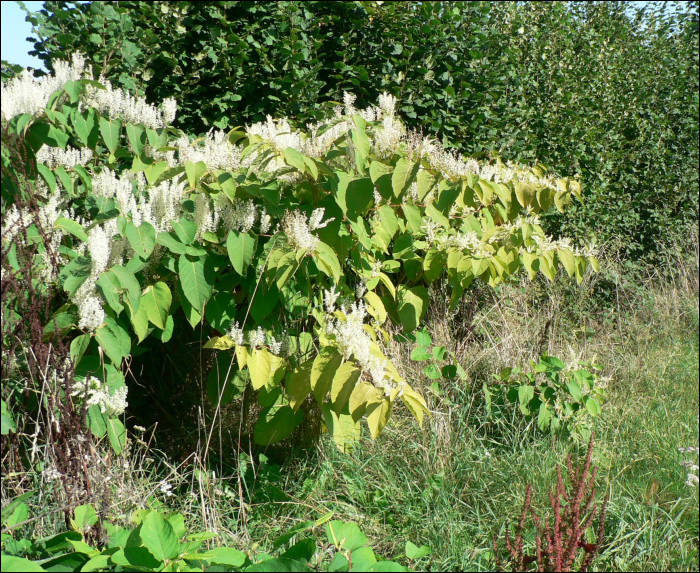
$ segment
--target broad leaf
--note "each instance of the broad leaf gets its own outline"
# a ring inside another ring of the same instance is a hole
[[[168,317],[172,299],[172,295],[168,286],[161,281],[146,288],[140,303],[145,305],[148,319],[160,329],[165,329],[166,322]]]
[[[229,233],[226,245],[229,257],[234,268],[239,275],[246,275],[245,271],[252,261],[256,250],[257,237],[250,232],[246,233],[234,230]]]
[[[105,143],[111,153],[114,154],[119,146],[120,140],[122,123],[120,119],[109,120],[103,117],[100,117],[99,122],[99,129]]]
[[[140,532],[140,536],[144,544],[153,555],[159,560],[172,559],[178,556],[179,552],[179,544],[178,539],[171,525],[161,514],[156,511],[150,511],[143,521]]]
[[[291,407],[275,405],[261,411],[257,423],[255,424],[254,433],[255,443],[262,445],[272,445],[281,441],[290,435],[298,425],[302,422],[304,415],[304,410],[294,411]]]
[[[193,308],[201,315],[205,303],[211,295],[215,279],[215,274],[212,267],[208,265],[207,257],[191,257],[185,254],[181,254],[179,259],[178,266],[178,272],[183,293]]]
[[[126,431],[121,421],[115,418],[108,418],[106,419],[108,437],[110,444],[116,455],[120,455],[126,443]]]
[[[324,347],[314,360],[311,372],[310,382],[314,397],[319,404],[323,403],[325,397],[331,387],[333,379],[342,361],[342,356],[338,351],[331,347]]]
[[[132,221],[128,221],[125,230],[126,236],[135,252],[143,259],[147,259],[152,253],[156,243],[156,236],[155,229],[149,222],[142,222],[140,226],[136,226]]]

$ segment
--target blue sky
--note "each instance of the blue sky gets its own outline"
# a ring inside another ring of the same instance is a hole
[[[31,36],[31,24],[25,21],[25,14],[15,1],[1,1],[0,5],[1,11],[1,59],[10,61],[11,63],[38,68],[42,68],[42,63],[38,58],[27,55],[29,51],[33,49],[32,43],[26,41],[27,37]],[[26,1],[25,4],[29,10],[34,11],[41,10],[44,1]]]

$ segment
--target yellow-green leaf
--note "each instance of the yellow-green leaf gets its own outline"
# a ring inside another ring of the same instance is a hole
[[[160,329],[164,329],[169,312],[172,300],[172,296],[169,288],[166,283],[159,281],[159,282],[146,288],[141,299],[141,304],[145,306],[148,319]]]
[[[364,296],[364,298],[369,305],[368,309],[370,313],[374,314],[380,324],[384,323],[386,319],[387,315],[385,307],[381,299],[377,294],[372,291],[368,291]],[[371,312],[374,310],[374,313]]]
[[[196,188],[201,178],[207,170],[207,166],[203,161],[199,161],[195,163],[189,160],[185,162],[185,170],[189,184],[192,189]]]
[[[392,404],[388,397],[383,397],[381,401],[373,403],[368,405],[366,410],[367,422],[372,438],[376,439],[382,431],[388,422],[392,408]]]
[[[290,405],[295,411],[299,408],[311,391],[311,372],[314,361],[315,360],[311,359],[306,361],[289,373],[285,386],[285,391],[289,398]]]
[[[536,196],[536,188],[534,184],[521,182],[515,182],[515,193],[519,203],[524,209],[530,206],[534,200]]]
[[[338,413],[333,410],[329,404],[323,404],[322,409],[326,425],[338,449],[343,453],[349,453],[359,442],[361,435],[360,421],[355,421],[351,415],[343,413]]]
[[[281,151],[284,159],[287,164],[297,169],[302,175],[305,171],[305,167],[304,156],[300,152],[293,148],[287,147]]]
[[[331,386],[334,376],[342,361],[342,356],[335,348],[329,347],[324,347],[314,360],[312,367],[310,380],[311,388],[315,398],[319,404],[323,403],[324,398]]]
[[[368,406],[382,401],[384,397],[383,392],[371,384],[366,382],[361,382],[356,385],[349,398],[349,411],[354,420],[358,420],[363,416],[366,411]]]
[[[361,372],[352,362],[346,361],[336,371],[332,381],[331,390],[331,401],[333,409],[337,415],[344,408],[347,403],[352,392],[353,391],[360,376]]]
[[[572,252],[566,249],[559,249],[557,252],[558,259],[561,261],[569,276],[569,277],[573,277],[576,271],[576,260]]]
[[[421,169],[417,175],[417,189],[419,200],[422,202],[430,191],[434,186],[437,180],[435,176],[425,169]]]
[[[249,357],[249,353],[248,352],[247,347],[241,345],[237,345],[235,350],[237,362],[238,363],[239,369],[243,369],[246,365]]]
[[[251,353],[247,361],[247,364],[254,389],[258,390],[266,385],[270,376],[272,368],[272,355],[264,348],[262,349],[254,349]]]
[[[420,165],[419,163],[410,161],[406,158],[402,157],[398,161],[392,175],[392,185],[394,196],[398,198],[408,189],[415,178],[418,172]]]
[[[203,349],[227,350],[235,346],[235,342],[227,335],[219,337],[213,337],[208,341],[204,344]]]
[[[420,426],[422,427],[425,413],[429,413],[427,405],[423,397],[409,387],[404,387],[401,397],[404,403],[418,421]]]

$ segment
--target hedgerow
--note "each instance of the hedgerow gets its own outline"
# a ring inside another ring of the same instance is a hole
[[[320,121],[346,90],[357,95],[359,108],[372,105],[385,90],[400,101],[398,111],[410,128],[421,130],[464,155],[483,157],[493,153],[524,163],[544,162],[558,173],[586,181],[586,209],[575,205],[565,218],[553,212],[544,219],[547,232],[586,241],[593,236],[630,262],[644,261],[667,273],[675,272],[668,260],[669,247],[682,240],[698,217],[698,18],[698,2],[631,4],[627,2],[536,2],[520,3],[435,1],[423,2],[284,2],[154,3],[124,0],[117,2],[45,2],[45,10],[27,15],[34,27],[35,51],[48,69],[74,52],[82,52],[117,86],[156,101],[175,96],[180,107],[175,125],[191,134],[264,121],[267,114],[293,119],[300,125]]]
[[[544,167],[463,158],[434,140],[406,129],[397,114],[397,99],[385,93],[377,105],[358,110],[350,93],[331,117],[302,131],[280,118],[229,131],[214,130],[196,139],[171,126],[178,109],[174,99],[165,99],[158,107],[94,77],[79,53],[70,62],[55,63],[55,75],[38,79],[27,72],[2,85],[2,119],[27,152],[28,176],[37,190],[33,195],[4,176],[2,215],[3,282],[27,270],[18,255],[28,244],[34,246],[32,287],[49,298],[52,314],[44,333],[45,340],[70,345],[69,367],[50,359],[40,370],[55,390],[57,401],[77,404],[86,411],[90,432],[107,438],[117,454],[125,446],[126,432],[121,420],[128,398],[124,377],[132,356],[146,351],[146,338],[168,342],[176,324],[205,325],[213,335],[202,347],[219,351],[216,367],[226,374],[210,378],[209,397],[220,406],[234,399],[248,383],[256,391],[261,409],[253,432],[257,443],[267,445],[286,439],[303,420],[302,402],[313,396],[338,447],[346,452],[358,441],[362,417],[376,439],[400,400],[421,424],[429,412],[425,401],[384,354],[391,330],[412,331],[419,327],[427,309],[430,284],[445,276],[455,306],[475,279],[496,286],[524,270],[532,278],[539,272],[552,281],[559,268],[580,282],[589,266],[598,269],[593,249],[546,236],[538,218],[553,205],[563,212],[574,198],[582,199],[578,180],[555,177]],[[14,298],[3,298],[7,337],[23,318]],[[545,401],[540,406],[541,416],[552,406]],[[13,166],[3,154],[4,172]]]

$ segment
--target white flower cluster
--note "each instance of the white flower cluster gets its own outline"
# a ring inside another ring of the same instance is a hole
[[[382,111],[383,115],[381,128],[377,129],[374,135],[374,142],[377,152],[383,156],[391,156],[398,149],[401,142],[406,136],[406,131],[401,121],[395,115],[396,104],[397,102],[396,98],[384,92],[379,98],[379,107]]]
[[[133,197],[133,181],[126,173],[122,178],[118,177],[115,172],[105,166],[100,172],[92,174],[92,192],[94,196],[106,198],[117,198],[121,210],[124,215],[130,213]]]
[[[319,229],[324,228],[330,223],[336,219],[334,217],[323,221],[323,219],[325,212],[325,208],[316,208],[312,213],[309,219],[309,229],[312,231]]]
[[[179,220],[181,216],[183,199],[187,184],[185,181],[180,182],[175,178],[161,182],[156,187],[151,187],[148,191],[148,201],[142,200],[139,206],[143,219],[153,225],[157,232],[170,231],[172,228],[171,222]]]
[[[520,249],[523,251],[530,252],[538,251],[544,253],[552,251],[564,250],[568,250],[577,257],[593,257],[597,256],[597,250],[594,245],[590,245],[579,247],[572,244],[570,239],[564,238],[556,240],[551,236],[542,235],[534,233],[530,236],[535,243],[535,246],[528,246]]]
[[[162,493],[166,495],[166,497],[170,497],[173,496],[172,489],[172,485],[166,481],[164,480],[159,483],[159,488]]]
[[[327,318],[327,333],[333,335],[345,359],[353,358],[358,363],[362,370],[370,374],[372,378],[372,384],[389,395],[396,386],[387,376],[384,361],[373,355],[371,351],[371,340],[363,327],[367,314],[364,303],[362,301],[353,303],[350,308],[343,307],[342,310],[346,317],[345,321],[329,316]]]
[[[83,286],[89,285],[92,289],[78,289],[74,298],[74,302],[78,304],[80,319],[78,324],[79,328],[93,332],[103,324],[105,319],[105,312],[103,307],[101,298],[99,297],[94,289],[94,285],[86,281]]]
[[[102,413],[111,416],[117,416],[122,415],[128,405],[127,399],[128,388],[124,386],[117,388],[112,394],[108,385],[104,384],[96,377],[90,376],[83,381],[75,383],[71,395],[75,397],[86,397],[88,405],[98,405]]]
[[[287,351],[287,339],[285,335],[278,341],[271,333],[269,336],[268,346],[273,355],[280,356]]]
[[[290,147],[309,157],[320,157],[329,149],[333,141],[346,134],[354,127],[352,117],[357,113],[368,122],[382,122],[377,127],[368,127],[368,134],[377,154],[388,158],[402,147],[412,159],[426,161],[432,168],[442,172],[447,178],[456,179],[468,175],[475,175],[496,183],[505,183],[516,180],[558,190],[554,178],[550,176],[540,176],[528,168],[510,163],[481,163],[474,159],[463,157],[453,151],[446,150],[439,142],[416,132],[408,132],[396,114],[397,98],[385,92],[379,96],[378,105],[359,110],[354,107],[355,96],[345,92],[343,107],[335,107],[335,118],[307,126],[308,134],[293,128],[286,118],[274,120],[270,115],[266,121],[247,126],[247,133],[258,137],[280,150]],[[284,166],[284,162],[275,157],[268,165],[268,170],[274,171]],[[382,201],[376,196],[377,204]]]
[[[698,474],[699,467],[697,463],[690,461],[684,461],[680,463],[687,471],[686,485],[692,487],[696,487],[699,485],[700,481]],[[694,454],[696,457],[700,451],[698,447],[691,446],[689,447],[682,447],[678,448],[679,452],[686,454]]]
[[[40,207],[37,218],[25,207],[20,212],[14,204],[8,209],[2,222],[2,241],[12,242],[17,236],[31,225],[36,222],[40,225],[48,240],[47,248],[40,254],[44,264],[42,270],[42,281],[51,282],[54,277],[55,269],[53,257],[56,256],[59,264],[65,262],[64,258],[57,253],[63,235],[60,229],[55,229],[54,226],[59,217],[64,217],[76,219],[73,214],[60,208],[62,200],[60,189],[57,188],[54,193],[48,196],[45,204]]]
[[[71,63],[60,61],[53,62],[54,74],[37,78],[26,69],[18,76],[2,84],[1,93],[1,118],[8,121],[19,114],[35,114],[44,110],[50,97],[55,91],[62,90],[68,81],[80,79],[85,69],[85,59],[79,52],[72,55]]]
[[[258,328],[247,332],[248,345],[253,349],[263,345],[267,345],[270,351],[275,355],[280,356],[286,354],[289,349],[289,340],[286,332],[283,332],[280,340],[276,339],[274,335],[266,333],[264,329]],[[246,334],[237,322],[231,324],[227,334],[233,341],[237,345],[245,345]]]
[[[331,218],[323,222],[322,221],[325,212],[325,208],[320,208],[313,211],[311,217],[307,219],[307,217],[302,211],[296,210],[286,212],[282,222],[282,228],[288,242],[297,250],[303,250],[314,251],[319,243],[319,239],[310,232],[318,229],[323,228],[336,218]]]
[[[264,330],[259,326],[256,330],[252,330],[248,332],[248,343],[252,349],[263,345],[266,343],[266,334]]]
[[[106,89],[100,89],[90,85],[86,86],[85,103],[89,106],[95,108],[103,115],[107,115],[112,119],[120,118],[127,123],[143,124],[149,128],[155,129],[165,127],[174,121],[177,109],[177,104],[175,98],[168,98],[163,101],[160,109],[154,105],[147,102],[146,98],[133,96],[121,89],[114,89],[110,81],[100,78],[100,83],[104,85]]]
[[[61,480],[63,476],[54,466],[47,466],[42,472],[42,477],[48,481],[52,481]]]
[[[271,227],[272,222],[272,218],[267,212],[264,206],[261,211],[260,218],[260,234],[267,234]]]
[[[72,168],[78,165],[84,166],[93,158],[93,151],[88,148],[83,148],[77,149],[67,146],[65,150],[58,148],[43,145],[36,154],[37,161],[44,164],[51,169],[53,169],[58,166],[62,166],[66,168]]]
[[[331,314],[334,312],[336,303],[341,293],[336,292],[336,287],[337,286],[333,285],[330,291],[324,289],[324,302],[327,314]]]
[[[309,157],[319,158],[329,149],[332,143],[342,136],[348,134],[349,130],[353,128],[352,116],[358,114],[367,121],[376,121],[382,118],[385,109],[394,112],[391,103],[391,97],[384,93],[385,99],[380,96],[380,107],[370,107],[363,110],[357,110],[354,106],[355,96],[345,92],[344,97],[345,106],[336,108],[334,118],[314,124],[307,124],[308,134],[293,128],[286,118],[276,120],[268,115],[265,122],[260,122],[246,127],[246,132],[250,135],[257,136],[278,150],[282,150],[290,147]],[[267,164],[267,169],[272,172],[285,166],[284,162],[278,158],[274,158]],[[395,107],[395,97],[392,103]]]
[[[252,199],[244,200],[237,198],[232,202],[224,195],[220,193],[220,199],[215,208],[219,211],[221,220],[226,229],[246,232],[253,228],[258,219],[258,209]],[[265,231],[269,229],[270,220],[263,208],[261,220],[261,228],[263,223],[262,218],[266,217],[266,222],[267,227]]]
[[[21,210],[17,209],[16,205],[13,204],[7,211],[2,222],[2,232],[1,236],[2,240],[11,243],[18,234],[22,232],[32,224],[33,220],[33,215],[26,206]]]
[[[216,209],[212,209],[211,202],[208,196],[203,193],[197,193],[194,202],[195,207],[194,214],[194,221],[197,226],[197,231],[196,238],[200,238],[203,233],[208,232],[215,232],[218,226],[220,211]]]
[[[185,135],[177,140],[175,145],[178,149],[179,164],[183,166],[187,160],[195,163],[201,161],[205,163],[208,169],[238,170],[241,166],[241,149],[230,142],[224,131],[211,129],[205,137],[191,143]]]
[[[78,306],[80,318],[78,326],[83,329],[93,332],[103,324],[105,319],[105,313],[102,299],[96,289],[97,280],[100,273],[107,269],[111,264],[121,261],[124,251],[128,248],[125,240],[113,243],[114,236],[118,234],[116,219],[112,219],[101,225],[96,225],[90,230],[86,247],[91,257],[91,270],[90,274],[74,294],[73,300]]]
[[[179,219],[181,214],[181,206],[187,182],[180,182],[175,178],[167,180],[145,191],[146,183],[143,173],[138,173],[134,179],[125,172],[120,178],[108,168],[103,168],[100,173],[93,175],[93,192],[94,196],[116,199],[122,214],[130,217],[135,226],[139,226],[144,222],[148,222],[159,232],[171,230],[171,221]],[[134,189],[135,182],[141,194],[138,201]]]
[[[458,231],[453,234],[447,232],[442,225],[428,219],[422,226],[425,232],[425,239],[427,246],[444,251],[456,248],[463,251],[467,250],[471,256],[484,257],[492,254],[492,250],[484,244],[474,231],[463,232]]]
[[[303,153],[306,147],[306,143],[302,133],[298,130],[294,130],[290,125],[287,119],[274,120],[272,116],[268,115],[265,122],[259,122],[250,126],[246,126],[246,132],[250,135],[256,135],[276,148],[280,150],[290,147]]]
[[[245,342],[245,336],[244,331],[240,327],[237,321],[231,324],[230,328],[227,334],[233,341],[237,345],[243,345]]]

